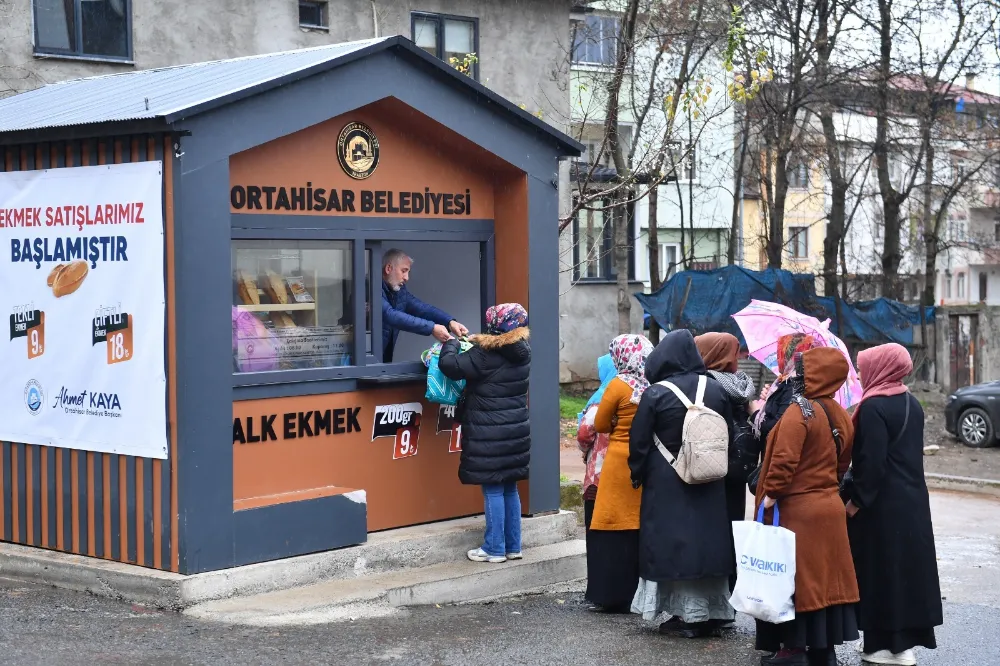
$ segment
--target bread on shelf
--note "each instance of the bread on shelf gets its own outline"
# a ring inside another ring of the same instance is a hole
[[[271,270],[267,270],[265,278],[265,290],[271,301],[275,304],[287,305],[289,302],[288,291],[285,279],[280,275]]]
[[[238,295],[244,305],[261,305],[260,300],[257,283],[246,271],[239,270],[237,274],[238,291]]]

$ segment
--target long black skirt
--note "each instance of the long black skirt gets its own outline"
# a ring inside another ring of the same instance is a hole
[[[915,629],[892,631],[866,630],[864,634],[864,652],[870,654],[887,649],[890,653],[897,654],[918,646],[936,650],[937,645],[933,628],[927,629]]]
[[[776,652],[782,649],[796,649],[806,648],[823,650],[859,639],[859,631],[857,619],[857,603],[832,606],[814,611],[801,613],[797,612],[794,620],[780,624],[774,624],[761,621],[756,621],[756,650]]]
[[[617,612],[628,612],[639,584],[639,530],[608,531],[589,529],[586,536],[587,548],[588,582],[586,594],[587,599],[607,610]]]

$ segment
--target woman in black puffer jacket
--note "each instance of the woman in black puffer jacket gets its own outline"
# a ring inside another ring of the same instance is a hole
[[[522,306],[513,303],[494,306],[487,310],[487,334],[471,336],[472,349],[460,354],[458,341],[453,339],[445,343],[440,353],[439,366],[443,374],[453,380],[466,380],[467,384],[456,413],[462,427],[462,450],[458,476],[463,484],[482,485],[485,506],[486,530],[483,546],[467,552],[470,560],[495,563],[521,558],[521,508],[516,482],[528,478],[530,450],[530,428],[527,403],[530,357],[528,315]]]

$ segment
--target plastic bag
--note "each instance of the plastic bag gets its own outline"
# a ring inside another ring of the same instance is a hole
[[[733,522],[734,541],[737,558],[737,580],[730,602],[734,609],[766,622],[778,624],[795,619],[794,599],[796,566],[795,533],[779,526],[779,510],[775,504],[773,522],[770,526],[763,523],[763,505],[758,511],[757,520]]]
[[[445,376],[439,367],[439,359],[442,343],[435,343],[431,348],[422,353],[421,359],[428,368],[427,377],[427,387],[424,398],[433,403],[454,406],[458,403],[466,384],[464,380],[454,381]],[[461,354],[472,348],[472,344],[462,339],[459,344]]]

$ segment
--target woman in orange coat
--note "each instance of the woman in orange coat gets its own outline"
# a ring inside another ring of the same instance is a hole
[[[848,538],[846,510],[838,492],[839,480],[850,465],[854,431],[851,419],[833,397],[847,379],[848,363],[839,349],[815,348],[795,357],[795,373],[793,379],[793,401],[769,435],[755,503],[768,509],[779,504],[781,525],[796,534],[795,619],[780,625],[757,621],[757,648],[776,653],[762,658],[762,666],[825,666],[837,664],[834,646],[858,639],[857,607],[859,592]]]
[[[613,613],[628,613],[639,582],[638,561],[640,490],[633,488],[628,464],[630,427],[640,399],[649,384],[644,375],[646,359],[654,347],[645,337],[638,335],[623,335],[615,338],[608,347],[617,372],[605,390],[595,418],[594,429],[599,433],[611,433],[603,465],[587,542],[588,582],[586,598],[597,605],[596,609]]]

